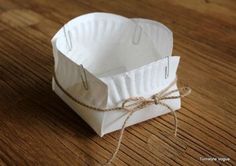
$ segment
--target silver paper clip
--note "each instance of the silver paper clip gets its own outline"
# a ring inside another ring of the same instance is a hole
[[[133,37],[132,43],[136,45],[140,42],[141,37],[142,33],[142,27],[140,26],[136,23],[134,24],[136,24],[135,31]]]
[[[63,31],[65,36],[67,47],[68,47],[68,51],[71,51],[72,49],[72,41],[71,37],[72,39],[71,32],[68,30],[67,32],[66,23],[63,27]]]
[[[80,72],[82,83],[85,89],[88,90],[89,89],[88,84],[86,72],[82,64],[81,63],[81,68],[82,72],[81,70]]]
[[[165,78],[166,80],[169,76],[169,56],[165,57],[167,58],[167,65],[165,67]]]

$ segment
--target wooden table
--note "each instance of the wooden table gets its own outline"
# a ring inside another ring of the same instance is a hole
[[[79,15],[95,11],[116,13],[128,17],[141,17],[160,21],[169,27],[174,32],[174,48],[173,53],[181,56],[181,62],[178,72],[179,84],[192,86],[193,93],[182,101],[182,109],[178,112],[179,126],[178,138],[176,138],[171,134],[173,130],[173,116],[165,115],[131,127],[126,129],[121,147],[117,157],[114,161],[113,165],[221,165],[235,165],[236,157],[236,41],[236,0],[180,0],[127,0],[123,1],[87,0],[57,0],[53,1],[41,0],[0,0],[0,144],[0,165],[98,165],[105,162],[115,149],[119,132],[115,132],[101,138],[57,96],[51,91],[51,83],[53,64],[52,50],[50,40],[60,27],[69,20]],[[225,162],[218,160],[222,156]],[[211,159],[219,161],[206,161]]]

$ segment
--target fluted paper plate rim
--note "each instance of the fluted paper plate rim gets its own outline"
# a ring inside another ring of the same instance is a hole
[[[132,70],[106,77],[99,77],[95,76],[96,78],[100,80],[105,84],[107,85],[108,89],[108,97],[107,106],[113,106],[117,105],[121,101],[130,96],[136,95],[140,96],[150,94],[154,92],[157,88],[158,85],[152,83],[159,79],[154,77],[160,77],[160,75],[153,76],[153,71],[158,70],[158,66],[157,63],[161,60],[157,60],[141,66]],[[95,12],[97,13],[91,13],[80,16],[73,19],[66,24],[75,24],[77,19],[83,19],[88,16],[98,15],[102,17],[104,15],[108,15],[125,21],[132,20],[138,21],[140,23],[146,24],[154,26],[159,26],[163,28],[169,33],[171,33],[172,47],[173,45],[173,41],[172,32],[164,25],[163,24],[156,21],[146,19],[138,18],[130,19],[119,15],[108,13],[101,13]],[[72,61],[69,56],[65,55],[59,48],[57,48],[65,57],[69,59],[74,63],[73,59]],[[61,30],[62,32],[61,28],[55,36],[54,36],[52,40],[56,40],[56,37]],[[77,65],[81,65],[79,64],[76,63]],[[171,54],[167,55],[171,56]],[[92,72],[89,73],[93,74]]]

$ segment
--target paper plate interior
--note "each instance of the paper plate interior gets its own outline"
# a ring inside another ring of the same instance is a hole
[[[118,15],[103,13],[93,13],[78,17],[70,21],[64,26],[62,35],[58,37],[56,45],[58,50],[78,65],[82,64],[91,73],[100,78],[122,73],[127,72],[163,58],[172,54],[173,40],[171,31],[163,25],[157,22],[143,19],[129,19]]]

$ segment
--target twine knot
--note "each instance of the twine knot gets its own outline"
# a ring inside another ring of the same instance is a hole
[[[162,98],[158,95],[154,95],[153,98],[155,105],[158,105],[161,99]]]

